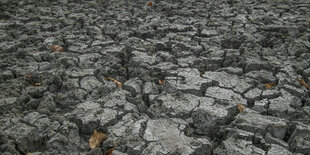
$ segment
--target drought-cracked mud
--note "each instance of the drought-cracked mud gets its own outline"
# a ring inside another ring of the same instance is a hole
[[[127,155],[148,154],[239,154],[298,155],[310,153],[310,102],[308,85],[310,84],[310,3],[305,0],[154,0],[151,4],[144,0],[54,0],[0,0],[0,150],[0,154],[26,154],[30,155],[53,154],[83,154],[100,155],[114,147],[113,154]],[[104,132],[108,137],[99,148],[90,149],[88,142],[94,130]],[[60,46],[61,50],[57,50],[55,45]]]

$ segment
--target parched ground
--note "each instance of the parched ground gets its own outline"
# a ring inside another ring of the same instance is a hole
[[[114,148],[113,154],[120,155],[198,154],[211,155],[258,155],[262,154],[275,155],[295,155],[310,154],[310,100],[309,96],[310,64],[310,2],[305,0],[156,0],[151,2],[142,0],[0,0],[0,154],[4,155],[15,154],[41,155],[46,154],[81,154],[98,155],[107,153],[109,149]],[[89,140],[94,130],[106,133],[107,139],[98,148],[90,149]]]

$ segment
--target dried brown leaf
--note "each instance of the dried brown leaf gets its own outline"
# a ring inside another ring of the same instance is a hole
[[[299,83],[300,85],[305,87],[305,88],[309,89],[309,85],[301,78],[298,78]]]
[[[159,80],[159,84],[162,85],[163,85],[165,81],[163,80]]]
[[[112,153],[115,149],[116,148],[112,148],[108,150],[104,155],[112,155]]]
[[[122,83],[116,80],[114,80],[114,84],[115,82],[119,88],[122,88]]]
[[[240,112],[244,112],[242,111],[247,107],[245,106],[244,105],[239,103],[238,105],[238,109]]]
[[[36,83],[32,84],[32,86],[40,86],[42,84],[40,83]]]
[[[120,82],[115,79],[110,77],[107,77],[104,79],[112,81],[115,83],[116,83],[116,85],[120,88],[122,88],[122,82]]]
[[[26,76],[28,79],[32,79],[32,75],[31,74],[27,74]]]
[[[277,85],[273,83],[266,83],[264,84],[267,89],[269,89]]]
[[[151,7],[153,4],[151,1],[147,3],[147,6]]]
[[[64,52],[63,48],[61,46],[57,45],[53,45],[50,47],[52,51],[57,52]]]
[[[94,130],[93,134],[90,138],[89,141],[89,145],[91,149],[93,149],[100,146],[102,143],[102,142],[106,140],[107,138],[106,134],[105,134],[101,132],[96,131],[98,130]]]

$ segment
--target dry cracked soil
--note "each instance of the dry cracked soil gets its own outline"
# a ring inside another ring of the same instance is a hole
[[[83,154],[94,155],[102,155],[112,148],[115,155],[203,154],[208,155],[295,155],[310,154],[310,100],[309,96],[310,64],[310,2],[306,0],[157,0],[151,1],[140,0],[0,0],[0,154],[5,155]],[[89,140],[94,130],[105,133],[107,138],[98,148],[90,149]]]

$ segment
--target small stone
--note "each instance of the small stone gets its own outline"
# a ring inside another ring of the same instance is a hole
[[[155,95],[159,94],[159,90],[158,86],[154,83],[150,82],[146,82],[143,87],[143,88],[142,92],[146,94],[150,94]]]
[[[251,90],[244,94],[246,95],[244,95],[249,101],[253,101],[252,102],[256,100],[260,99],[261,95],[261,91],[262,92],[260,89],[256,88],[255,88]]]
[[[243,69],[242,68],[234,67],[225,67],[227,68],[222,68],[217,71],[223,71],[230,74],[241,76],[243,73]]]
[[[109,108],[106,108],[102,109],[99,103],[88,101],[90,102],[86,102],[78,104],[76,108],[71,112],[68,113],[64,116],[71,118],[78,126],[81,130],[82,133],[87,134],[92,134],[93,130],[99,128],[97,127],[102,127],[106,125],[111,121],[115,120],[118,113],[117,111]]]
[[[293,86],[291,85],[286,84],[282,86],[284,90],[295,96],[300,97],[305,96],[305,92],[301,89]]]
[[[91,75],[95,75],[94,74],[95,69],[82,69],[76,70],[78,69],[71,69],[73,70],[66,71],[66,74],[71,77],[80,78],[78,77],[83,77]]]
[[[265,70],[260,70],[258,71],[251,71],[245,74],[246,76],[257,80],[261,83],[276,83],[276,79],[273,75],[273,73]]]
[[[282,155],[293,155],[292,153],[285,148],[282,147],[276,144],[271,144],[271,148],[269,149],[267,154],[270,155],[277,155],[281,154]]]
[[[230,105],[238,105],[236,104],[240,103],[244,105],[247,105],[247,101],[244,99],[243,99],[241,95],[236,93],[231,90],[217,87],[209,87],[206,92],[205,96],[208,97],[212,97],[221,100],[225,100],[230,101],[228,102],[232,104]]]
[[[12,72],[13,71],[7,71],[9,70],[5,71],[2,71],[2,73],[0,73],[0,83],[5,82],[5,81],[13,78],[14,76]]]
[[[233,123],[234,126],[237,126],[238,129],[241,129],[250,132],[255,131],[262,134],[266,134],[266,132],[270,133],[272,135],[277,138],[282,139],[283,139],[287,131],[288,125],[287,126],[287,121],[284,119],[279,118],[271,116],[265,116],[258,113],[252,110],[249,110],[249,108],[247,108],[248,110],[243,112],[243,113],[238,114],[236,119]]]
[[[274,116],[281,117],[285,117],[283,116],[287,115],[288,110],[289,111],[292,111],[293,110],[290,106],[290,104],[286,99],[282,97],[280,97],[273,99],[269,100],[270,105],[269,103],[268,113]]]
[[[85,54],[78,56],[79,60],[79,66],[82,68],[90,68],[94,66],[95,66],[95,64],[99,59],[100,57],[101,59],[101,55],[96,53],[91,53],[93,54]]]
[[[268,99],[272,99],[277,97],[281,94],[280,93],[278,90],[274,89],[266,89],[268,90],[264,90],[262,94],[262,98],[264,99],[267,98]]]
[[[262,99],[264,100],[256,101],[254,103],[254,107],[253,105],[252,109],[260,113],[267,113],[268,104],[268,100],[266,99]]]
[[[101,85],[103,84],[99,81],[93,76],[88,76],[84,78],[80,81],[81,88],[82,88],[88,91],[92,91],[96,88],[97,88]]]
[[[128,80],[123,84],[122,89],[123,87],[123,89],[128,91],[132,93],[131,94],[133,95],[134,98],[137,94],[141,94],[142,93],[141,88],[142,90],[142,85],[143,85],[142,81],[136,78],[133,78]]]
[[[252,143],[253,142],[231,137],[223,141],[213,152],[215,154],[237,154],[241,155],[254,154],[265,154],[265,151],[260,148],[259,148],[252,144]]]
[[[202,93],[205,88],[210,85],[212,85],[212,81],[208,79],[200,77],[200,73],[197,69],[185,68],[181,68],[177,70],[174,72],[178,75],[175,77],[166,77],[165,83],[166,82],[170,83],[170,87],[164,87],[164,90],[168,89],[174,89],[193,94],[200,96],[204,95]]]
[[[288,139],[288,143],[291,149],[295,152],[306,154],[310,151],[309,144],[310,146],[310,140],[309,142],[310,134],[310,129],[309,125],[304,124],[302,123],[294,122],[294,129],[292,134],[289,140]]]
[[[204,29],[201,31],[201,35],[204,37],[212,37],[218,35],[217,31],[215,30],[210,30]]]
[[[310,68],[303,70],[303,76],[308,77],[310,77]]]
[[[244,70],[244,72],[249,73],[247,72],[254,71],[258,71],[263,69],[265,70],[269,70],[273,71],[272,67],[271,67],[265,62],[254,59],[247,59],[245,63],[246,63]]]
[[[161,118],[157,120],[148,120],[145,132],[143,136],[145,140],[153,142],[154,141],[158,141],[158,143],[154,146],[159,145],[164,148],[161,152],[162,153],[173,152],[181,154],[190,154],[194,152],[194,148],[201,147],[205,147],[207,148],[211,144],[207,139],[201,138],[195,138],[195,144],[190,142],[194,141],[193,137],[188,137],[181,131],[177,128],[178,126],[179,125],[169,119]],[[157,148],[153,146],[152,148],[147,148],[149,147],[145,148],[148,150],[150,149],[150,154],[154,154],[155,152],[153,151],[160,151],[154,148]],[[168,133],[170,134],[165,134]]]

